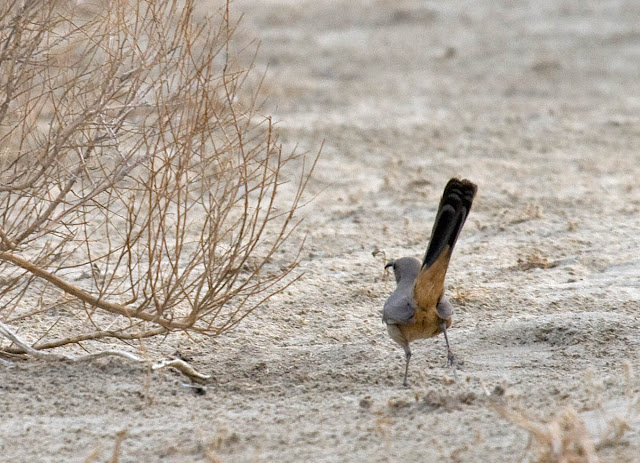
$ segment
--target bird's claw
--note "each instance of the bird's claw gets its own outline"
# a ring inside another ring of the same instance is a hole
[[[458,380],[457,373],[457,363],[453,354],[449,349],[448,354],[447,367],[452,367],[453,374],[455,382],[459,381]]]
[[[448,355],[447,367],[455,367],[456,365],[455,357],[451,351],[450,352],[449,350]]]

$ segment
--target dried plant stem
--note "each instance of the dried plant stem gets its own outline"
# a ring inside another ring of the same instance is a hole
[[[101,339],[106,338],[116,338],[120,340],[138,340],[163,334],[166,334],[170,331],[165,328],[159,327],[158,328],[135,332],[126,332],[111,330],[101,330],[93,332],[81,334],[53,341],[45,342],[36,342],[32,347],[38,350],[45,350],[63,346],[69,344],[77,344],[84,341]],[[10,354],[24,353],[23,349],[16,347],[8,347],[1,350]]]
[[[209,379],[210,375],[201,374],[185,361],[180,359],[167,359],[156,362],[152,362],[125,351],[117,350],[107,350],[84,355],[68,355],[42,351],[31,347],[7,326],[0,321],[0,334],[18,346],[23,352],[40,360],[53,361],[57,361],[64,360],[76,363],[94,360],[105,357],[119,357],[133,362],[147,365],[151,365],[152,370],[156,370],[168,367],[172,367],[178,370],[190,379],[202,381]]]
[[[51,273],[26,260],[7,252],[0,251],[0,260],[10,262],[51,283],[68,294],[77,298],[83,302],[102,309],[117,315],[122,315],[128,318],[138,318],[142,320],[155,322],[165,328],[170,329],[185,329],[189,327],[188,324],[169,321],[143,312],[138,313],[122,305],[109,302],[91,295]]]
[[[529,432],[537,451],[540,463],[595,463],[599,461],[593,439],[588,433],[582,420],[574,408],[568,407],[561,410],[558,416],[546,422],[539,422],[529,417],[523,412],[508,408],[503,405],[494,405],[495,410],[504,418],[516,425]]]

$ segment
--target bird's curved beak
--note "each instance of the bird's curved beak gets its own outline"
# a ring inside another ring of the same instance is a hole
[[[392,260],[392,261],[387,262],[385,266],[384,267],[385,270],[389,268],[389,267],[393,267],[395,265],[395,261]]]

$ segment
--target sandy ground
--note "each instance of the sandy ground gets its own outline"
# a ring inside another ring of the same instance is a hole
[[[605,418],[622,415],[631,427],[623,436],[599,444],[601,462],[638,462],[640,423],[627,402],[638,395],[640,331],[640,3],[632,0],[491,2],[237,0],[234,7],[245,12],[244,33],[262,40],[258,68],[269,67],[265,90],[285,144],[315,151],[325,139],[324,153],[308,192],[319,196],[305,209],[301,232],[309,235],[301,266],[305,277],[225,337],[190,345],[178,336],[152,348],[167,355],[179,348],[200,369],[214,375],[204,395],[198,395],[174,372],[152,373],[114,358],[81,366],[27,360],[0,367],[0,462],[82,462],[96,451],[100,462],[109,459],[118,431],[128,431],[120,452],[120,462],[472,461],[530,462],[536,454],[527,451],[528,434],[497,414],[492,404],[499,400],[544,421],[568,405],[581,412],[596,440],[603,436],[595,427]],[[480,190],[448,271],[447,290],[455,306],[451,343],[462,366],[454,383],[442,337],[414,343],[409,388],[402,387],[403,353],[389,338],[380,319],[382,304],[395,285],[371,251],[384,250],[389,258],[423,254],[442,187],[452,175],[471,178]]]

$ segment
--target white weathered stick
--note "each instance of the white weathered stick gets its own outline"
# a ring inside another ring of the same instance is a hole
[[[0,334],[7,338],[23,350],[27,354],[42,360],[65,360],[73,362],[79,362],[88,361],[104,357],[111,356],[121,357],[134,362],[145,364],[151,363],[152,370],[158,370],[167,367],[173,367],[191,379],[205,380],[210,378],[210,375],[206,375],[199,372],[186,362],[180,359],[166,359],[153,363],[128,352],[117,350],[109,350],[83,355],[66,355],[40,351],[30,346],[16,334],[6,325],[0,321]]]

